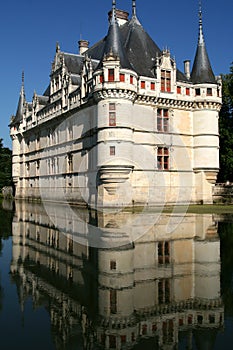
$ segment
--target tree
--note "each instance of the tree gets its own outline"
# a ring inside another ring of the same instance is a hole
[[[219,122],[220,144],[220,171],[218,177],[218,182],[224,182],[228,181],[233,182],[233,61],[230,68],[230,73],[228,74],[222,75],[222,107],[219,116]]]
[[[0,189],[5,186],[10,186],[12,183],[12,153],[10,149],[3,146],[3,141],[4,140],[0,139]]]

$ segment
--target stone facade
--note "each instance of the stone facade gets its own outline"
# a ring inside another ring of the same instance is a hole
[[[185,74],[177,69],[175,61],[168,50],[161,51],[145,31],[136,15],[136,4],[133,0],[132,18],[128,20],[128,13],[116,10],[114,1],[111,11],[107,36],[88,49],[88,41],[84,40],[79,41],[80,54],[73,54],[62,52],[58,43],[50,77],[50,85],[42,96],[35,94],[31,103],[26,101],[23,82],[16,114],[12,119],[10,126],[13,145],[13,178],[16,198],[41,198],[45,200],[65,201],[88,205],[94,207],[114,207],[118,206],[197,203],[212,203],[212,193],[219,167],[219,149],[218,116],[221,105],[221,80],[214,77],[205,47],[202,30],[202,17],[200,12],[198,43],[194,62],[191,72],[189,61],[185,61]]]

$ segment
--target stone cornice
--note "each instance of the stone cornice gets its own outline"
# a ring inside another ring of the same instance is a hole
[[[105,89],[99,90],[94,92],[94,98],[97,103],[102,100],[110,98],[125,99],[129,100],[133,102],[135,101],[137,97],[137,93],[134,91],[127,89],[116,89],[112,88],[114,89]]]

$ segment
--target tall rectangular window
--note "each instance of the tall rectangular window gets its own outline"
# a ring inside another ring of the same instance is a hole
[[[102,83],[104,82],[104,75],[102,73],[99,77],[99,82]]]
[[[141,89],[145,89],[145,81],[141,81]]]
[[[115,76],[114,69],[108,69],[108,81],[110,82],[114,82],[115,80]]]
[[[110,146],[110,156],[115,156],[115,146]]]
[[[168,132],[169,130],[169,114],[168,109],[158,109],[157,112],[157,130],[163,132]]]
[[[186,95],[188,95],[189,97],[190,93],[190,88],[186,88]]]
[[[130,75],[130,84],[133,84],[133,77],[134,76]]]
[[[155,83],[153,82],[151,82],[151,90],[155,90]]]
[[[73,172],[73,155],[70,153],[69,152],[67,156],[68,164],[68,172]]]
[[[160,279],[158,285],[158,303],[160,304],[169,303],[170,301],[171,295],[170,284],[170,280],[168,279]]]
[[[162,70],[161,71],[161,91],[164,92],[171,92],[171,73],[170,71]]]
[[[125,82],[125,74],[121,73],[120,74],[120,82]]]
[[[207,88],[207,96],[212,96],[212,88]]]
[[[110,290],[110,310],[111,314],[115,314],[117,311],[117,291],[115,290]]]
[[[109,126],[116,126],[116,108],[115,103],[109,103]]]
[[[170,262],[170,243],[167,241],[161,241],[163,242],[158,242],[158,262],[160,265],[165,264],[169,264]]]
[[[159,170],[168,170],[169,168],[169,151],[167,147],[158,147],[157,158],[157,165]]]
[[[181,86],[177,86],[177,94],[181,94]]]
[[[200,96],[201,95],[201,91],[200,88],[196,88],[195,90],[195,94],[196,96]]]

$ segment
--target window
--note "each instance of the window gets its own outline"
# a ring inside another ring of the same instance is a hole
[[[188,95],[189,97],[190,93],[190,88],[186,88],[186,95]]]
[[[67,157],[68,161],[68,172],[73,172],[73,156],[70,152]]]
[[[116,116],[115,112],[109,112],[109,126],[116,126]]]
[[[145,81],[141,81],[141,89],[145,89]]]
[[[157,165],[159,170],[168,170],[169,168],[169,151],[167,147],[158,147],[157,161]]]
[[[114,335],[109,335],[109,347],[113,349],[116,349],[116,336]]]
[[[121,73],[120,74],[120,82],[125,82],[125,74]]]
[[[157,112],[157,129],[158,131],[167,132],[169,131],[169,116],[168,109],[158,109]]]
[[[110,103],[109,106],[109,126],[116,126],[116,114],[115,107],[116,109],[115,103]]]
[[[162,70],[161,71],[161,91],[164,92],[171,92],[171,73],[170,71]]]
[[[201,94],[200,88],[196,88],[195,90],[195,94],[196,96],[200,96]]]
[[[130,75],[130,84],[133,84],[133,77],[134,76]]]
[[[105,82],[104,81],[104,75],[102,73],[99,77],[100,84],[101,83]]]
[[[114,69],[108,69],[108,81],[110,82],[114,82],[115,80],[115,74]]]
[[[115,156],[115,146],[110,146],[110,156]]]
[[[173,343],[174,339],[174,328],[173,319],[171,319],[163,322],[162,330],[163,334],[163,344],[172,343]]]
[[[121,344],[125,344],[126,342],[126,335],[121,335]]]
[[[110,290],[110,310],[111,314],[115,314],[117,311],[117,291],[115,290]]]
[[[170,297],[170,280],[168,279],[160,279],[158,285],[158,303],[160,304],[169,303],[171,298]]]
[[[170,262],[170,243],[168,241],[164,241],[162,242],[158,242],[158,263],[161,264],[169,264]]]
[[[177,94],[181,94],[181,86],[177,86]]]
[[[116,261],[115,260],[111,260],[110,263],[110,270],[116,270]]]
[[[153,82],[151,82],[151,90],[155,90],[155,83]]]
[[[212,96],[212,88],[207,88],[207,96]]]

